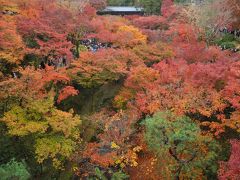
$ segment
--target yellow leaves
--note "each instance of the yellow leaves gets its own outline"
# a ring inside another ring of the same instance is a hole
[[[143,149],[142,148],[141,146],[137,146],[133,148],[133,151],[135,152],[139,152]]]
[[[139,40],[139,41],[146,42],[146,36],[141,33],[140,30],[133,26],[129,26],[125,25],[126,26],[120,26],[118,30],[120,32],[125,32],[132,33],[134,37],[135,38]]]
[[[23,122],[24,123],[19,123],[15,124],[15,127],[14,124],[12,124],[12,128],[14,126],[14,128],[9,129],[9,134],[18,136],[23,136],[34,133],[39,132],[44,132],[46,131],[48,127],[46,123],[44,122],[40,123],[34,122],[27,122],[29,123]]]
[[[43,161],[49,158],[52,159],[53,165],[55,168],[59,169],[63,169],[62,162],[65,158],[69,158],[73,151],[75,147],[75,143],[71,140],[64,137],[58,136],[52,136],[54,137],[49,137],[37,139],[35,147],[35,151],[37,160],[39,163],[43,163]]]
[[[75,167],[72,167],[72,169],[74,172],[78,172],[78,170],[79,170],[77,166],[73,166]]]
[[[121,164],[121,159],[117,159],[115,162],[115,164]]]
[[[131,156],[128,157],[127,155],[121,156],[119,160],[118,158],[115,162],[115,164],[121,166],[119,167],[123,168],[128,165],[130,165],[132,167],[136,167],[138,165],[137,160],[137,155],[136,153],[132,153]],[[128,155],[130,155],[129,153]]]
[[[24,46],[21,36],[17,33],[15,21],[12,17],[3,17],[5,18],[1,18],[0,23],[1,24],[0,31],[0,49],[1,47],[0,55],[0,59],[3,59],[10,63],[18,63],[22,60],[23,56],[23,52]]]
[[[137,146],[135,147],[131,150],[128,150],[127,153],[119,157],[115,162],[115,164],[121,166],[119,167],[123,168],[127,166],[135,167],[138,166],[138,161],[137,163],[138,157],[137,153],[141,151],[142,149],[142,147],[141,146]]]
[[[44,114],[48,113],[54,106],[53,103],[54,105],[54,98],[52,97],[47,98],[49,99],[38,100],[34,100],[30,102],[27,105],[26,103],[26,107],[30,110],[31,108],[31,112],[36,112]]]
[[[71,113],[62,111],[57,109],[53,106],[53,98],[46,98],[48,99],[36,100],[30,100],[24,103],[23,107],[17,106],[13,107],[10,111],[6,112],[1,120],[6,124],[8,129],[8,133],[13,136],[26,136],[28,135],[33,137],[36,144],[35,147],[36,158],[39,163],[43,163],[46,159],[51,159],[54,167],[58,169],[62,169],[63,161],[67,158],[69,158],[73,151],[77,141],[78,143],[80,139],[78,126],[82,123],[79,116],[75,116]]]
[[[25,110],[18,106],[15,107],[13,107],[10,111],[6,113],[1,121],[2,121],[7,124],[9,131],[7,132],[11,135],[16,136],[23,136],[28,135],[32,133],[36,133],[37,132],[42,133],[46,131],[48,127],[47,122],[32,121],[31,117],[27,117]]]
[[[123,168],[125,167],[125,164],[124,163],[120,163],[120,167]]]
[[[111,143],[111,148],[114,149],[120,149],[120,146],[119,146],[114,142]]]
[[[19,10],[16,2],[15,1],[15,0],[10,1],[8,0],[0,0],[1,7],[0,8],[1,13],[3,11],[8,11],[6,10],[14,12],[19,12]]]
[[[51,116],[47,117],[47,120],[52,128],[53,128],[53,131],[59,132],[63,132],[66,137],[68,137],[71,135],[76,135],[77,137],[76,131],[73,130],[77,127],[77,126],[81,124],[81,121],[79,116],[74,116],[70,113],[62,111],[56,109],[52,112]]]
[[[147,40],[147,37],[141,33],[139,29],[133,26],[123,25],[125,26],[120,26],[117,32],[118,39],[117,40],[117,44],[120,45],[132,47],[136,45],[142,44],[146,44]]]

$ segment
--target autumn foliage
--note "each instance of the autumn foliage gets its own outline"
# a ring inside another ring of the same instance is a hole
[[[229,179],[239,179],[240,169],[239,149],[240,117],[240,53],[222,49],[209,40],[209,26],[204,28],[204,24],[198,24],[198,19],[192,20],[189,6],[180,6],[171,0],[162,0],[161,15],[129,16],[100,16],[96,13],[107,5],[105,0],[76,1],[40,0],[27,1],[17,0],[12,1],[0,0],[1,6],[0,25],[0,166],[16,161],[26,163],[32,178],[43,179],[50,178],[111,179],[126,179],[130,174],[130,179]],[[238,14],[235,1],[229,1],[228,6],[218,5],[218,8],[231,9],[231,21],[225,24],[231,24],[233,29],[238,27]],[[210,33],[221,36],[214,27]],[[211,20],[218,17],[212,14]]]
[[[4,60],[11,63],[19,63],[23,57],[24,53],[24,48],[25,48],[21,37],[17,32],[16,22],[13,18],[9,17],[2,17],[2,14],[0,17],[1,18],[0,25],[1,23],[0,34],[0,39],[1,37],[0,44],[1,48],[0,57],[1,60]]]
[[[78,90],[74,89],[75,88],[71,86],[67,86],[65,87],[61,90],[59,95],[58,98],[57,102],[59,103],[64,100],[68,98],[69,96],[73,96],[78,94]]]
[[[230,158],[228,162],[220,162],[220,168],[218,174],[219,179],[225,179],[229,178],[234,179],[238,179],[240,175],[239,158],[239,149],[240,145],[238,140],[231,140],[231,154]]]

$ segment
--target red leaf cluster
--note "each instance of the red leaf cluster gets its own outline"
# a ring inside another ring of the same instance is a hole
[[[221,180],[229,179],[236,180],[240,178],[240,144],[239,140],[231,140],[231,155],[229,160],[227,161],[229,162],[220,162],[220,168],[218,172],[218,178]]]
[[[58,98],[57,103],[59,103],[64,100],[71,96],[79,95],[77,94],[80,92],[73,87],[71,86],[67,86],[63,88],[60,92]]]

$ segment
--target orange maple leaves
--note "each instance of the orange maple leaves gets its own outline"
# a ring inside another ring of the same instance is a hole
[[[79,91],[74,88],[75,87],[69,86],[64,87],[62,90],[61,90],[59,95],[58,98],[57,102],[59,103],[69,97],[69,96],[73,96],[78,95]]]

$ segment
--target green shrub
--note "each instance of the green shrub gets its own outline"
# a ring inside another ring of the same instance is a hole
[[[27,169],[27,166],[24,161],[20,162],[18,162],[14,159],[11,160],[11,161],[6,164],[0,166],[0,179],[3,180],[10,180],[14,179],[19,180],[26,180],[30,178],[30,174]]]

